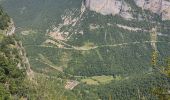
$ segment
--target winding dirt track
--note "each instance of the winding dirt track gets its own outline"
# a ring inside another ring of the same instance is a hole
[[[148,44],[153,43],[170,43],[170,42],[164,41],[151,41],[137,42],[138,41],[134,42],[124,43],[116,44],[104,45],[89,47],[85,47],[81,46],[83,47],[77,47],[72,45],[66,44],[68,43],[62,42],[61,41],[59,42],[65,45],[65,46],[69,46],[69,48],[65,47],[60,48],[52,46],[40,45],[26,45],[29,46],[36,46],[50,48],[65,49],[70,50],[85,51],[92,50],[105,47],[112,47],[125,46],[139,44],[143,44],[150,43]]]

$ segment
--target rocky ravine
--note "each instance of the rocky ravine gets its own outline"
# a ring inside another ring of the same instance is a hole
[[[132,10],[131,6],[123,0],[84,0],[85,4],[85,6],[89,9],[93,11],[95,11],[104,15],[111,15],[109,14],[115,15],[119,15],[124,18],[127,19],[133,19],[133,16],[131,12]],[[170,20],[170,1],[166,0],[134,0],[134,1],[138,7],[141,7],[143,9],[149,10],[154,13],[161,14],[162,14],[162,20]]]

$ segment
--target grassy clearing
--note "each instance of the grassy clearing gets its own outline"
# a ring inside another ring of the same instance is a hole
[[[113,76],[108,76],[102,75],[104,76],[93,76],[92,79],[97,81],[102,84],[106,84],[112,82],[110,81],[114,80]]]
[[[88,78],[87,79],[83,79],[80,81],[89,85],[98,85],[100,84],[96,81],[92,79]]]
[[[84,45],[80,48],[84,48],[88,49],[95,46],[95,44],[91,42],[88,42],[84,43]]]
[[[88,77],[84,79],[83,79],[80,81],[89,85],[94,85],[105,84],[109,83],[113,80],[115,79],[111,76],[107,76],[103,75],[102,76],[98,76]]]

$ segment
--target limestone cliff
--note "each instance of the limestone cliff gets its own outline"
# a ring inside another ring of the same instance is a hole
[[[137,6],[141,7],[143,9],[149,10],[154,13],[161,14],[162,16],[162,20],[170,20],[170,1],[166,0],[134,0]]]
[[[134,9],[132,9],[131,5],[130,5],[126,2],[123,0],[84,0],[85,4],[85,6],[89,9],[98,13],[100,13],[104,15],[118,15],[126,19],[133,19],[133,15],[132,13]],[[162,15],[162,20],[170,20],[170,1],[166,0],[134,0],[134,1],[138,7],[141,7],[143,9],[148,10],[154,13],[156,13]]]
[[[112,15],[110,14],[115,15],[119,15],[126,19],[131,19],[133,18],[131,12],[130,14],[131,9],[130,4],[129,6],[126,2],[118,0],[85,0],[85,6],[89,9],[93,11],[95,11],[104,15]]]
[[[13,20],[11,19],[6,30],[4,30],[6,35],[13,35],[15,32],[15,26]]]

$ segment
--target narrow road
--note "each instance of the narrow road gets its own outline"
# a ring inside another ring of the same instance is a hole
[[[149,41],[139,42],[135,41],[137,42],[122,43],[118,44],[102,45],[98,46],[87,47],[81,46],[83,47],[78,47],[70,45],[66,43],[62,42],[63,43],[62,46],[64,43],[65,46],[69,46],[69,48],[65,47],[60,48],[58,47],[51,46],[41,45],[26,45],[29,46],[36,46],[50,48],[64,49],[71,50],[83,51],[87,51],[96,49],[106,47],[112,47],[125,46],[129,45],[142,44],[149,43],[153,44],[158,43],[170,43],[170,42],[164,41],[158,41],[152,40],[154,41]]]

